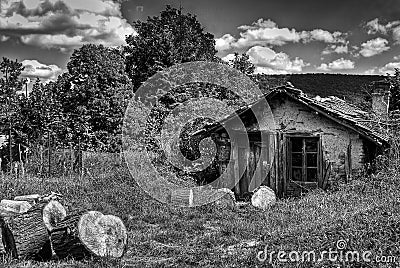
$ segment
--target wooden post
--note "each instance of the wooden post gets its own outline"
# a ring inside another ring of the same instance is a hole
[[[48,175],[50,178],[51,174],[51,143],[50,130],[48,127]]]
[[[79,176],[80,180],[82,176],[82,169],[81,169],[82,167],[81,163],[82,159],[81,154],[81,140],[79,135],[78,142],[78,160],[77,158],[78,162]]]
[[[43,173],[43,146],[41,145],[39,145],[40,155],[40,172],[39,170],[41,177]]]
[[[13,160],[12,153],[12,123],[10,118],[9,123],[9,160],[10,172],[12,175],[12,164]]]
[[[20,171],[21,177],[24,177],[24,167],[22,159],[21,146],[20,142],[18,145],[19,157],[20,167]]]

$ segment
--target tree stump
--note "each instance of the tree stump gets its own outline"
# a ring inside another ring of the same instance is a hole
[[[51,239],[53,246],[55,252],[59,258],[63,258],[72,257],[76,259],[81,259],[90,256],[101,257],[120,258],[124,255],[127,243],[127,231],[122,221],[117,217],[109,215],[105,215],[96,211],[80,212],[68,216],[58,224],[51,234]]]
[[[14,258],[21,259],[29,259],[34,258],[41,251],[43,247],[49,240],[49,235],[46,227],[43,221],[42,212],[40,208],[36,208],[24,213],[11,216],[2,217],[0,221],[1,222],[2,236],[3,243],[6,251],[9,254]]]
[[[52,200],[51,202],[45,203],[44,204],[42,209],[43,221],[48,231],[50,232],[55,228],[57,224],[65,218],[67,214],[65,208],[58,201]]]
[[[27,212],[32,206],[29,202],[25,201],[7,200],[1,200],[0,205],[0,207],[14,212],[18,214]]]
[[[41,196],[38,194],[34,194],[30,195],[18,196],[14,197],[14,200],[19,201],[26,201],[30,203],[32,205],[34,205],[38,203]]]

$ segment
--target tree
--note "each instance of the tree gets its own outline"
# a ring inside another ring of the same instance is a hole
[[[389,76],[385,79],[390,83],[391,87],[391,94],[389,106],[389,110],[391,111],[400,110],[400,69],[396,68],[393,76]]]
[[[158,71],[176,64],[194,61],[212,61],[216,59],[215,41],[213,35],[205,31],[195,16],[190,14],[182,14],[182,11],[171,7],[167,5],[166,10],[162,11],[160,16],[149,17],[146,22],[137,21],[133,24],[138,34],[131,35],[126,38],[127,46],[125,46],[126,60],[126,69],[129,76],[134,84],[136,90],[141,84]]]
[[[106,150],[115,151],[119,149],[120,145],[120,139],[115,139],[116,135],[120,137],[125,109],[132,95],[132,88],[129,77],[125,74],[125,59],[121,49],[109,48],[99,45],[88,44],[74,51],[67,65],[68,72],[60,76],[52,89],[58,102],[62,104],[62,112],[67,118],[67,125],[71,132],[67,140],[73,143],[79,141],[85,141],[85,146],[98,146],[102,145]]]
[[[0,66],[0,72],[2,73],[2,77],[0,77],[0,125],[2,133],[8,135],[9,139],[8,144],[9,145],[7,149],[3,148],[1,155],[4,156],[8,163],[15,159],[13,147],[17,142],[21,142],[25,138],[23,134],[20,130],[23,125],[20,114],[20,105],[19,107],[20,97],[16,93],[22,89],[22,82],[20,78],[20,74],[24,68],[17,60],[13,61],[7,58],[3,57]]]
[[[229,65],[234,68],[249,76],[253,75],[255,70],[255,66],[254,65],[250,60],[248,55],[244,53],[240,55],[240,54],[236,52],[233,59],[229,61]]]
[[[51,82],[45,85],[41,83],[40,79],[37,78],[28,99],[24,99],[20,102],[21,110],[21,115],[24,120],[23,132],[26,133],[29,143],[35,143],[44,144],[49,137],[45,137],[48,135],[54,136],[54,132],[61,126],[55,124],[59,123],[63,124],[64,118],[62,112],[62,104],[58,101],[53,92],[54,91],[55,83]]]

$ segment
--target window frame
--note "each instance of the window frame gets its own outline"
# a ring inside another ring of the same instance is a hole
[[[290,134],[292,135],[287,135],[288,147],[287,155],[288,159],[288,176],[289,180],[297,183],[310,184],[318,184],[320,177],[321,147],[321,135],[312,135]],[[307,151],[306,146],[306,139],[316,139],[316,151]],[[292,151],[293,145],[293,139],[301,139],[302,147],[302,152]],[[293,166],[293,154],[301,154],[302,158],[302,166]],[[307,177],[307,173],[308,169],[316,169],[316,180],[312,181],[308,181]],[[307,156],[310,154],[316,154],[316,166],[307,165]],[[301,180],[293,180],[293,168],[302,170]]]

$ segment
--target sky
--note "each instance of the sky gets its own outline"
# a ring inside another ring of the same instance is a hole
[[[395,68],[400,68],[400,0],[248,0],[244,1],[222,0],[118,0],[0,0],[0,56],[19,60],[25,67],[23,76],[33,78],[38,77],[43,81],[53,80],[66,69],[66,65],[73,50],[87,43],[103,44],[107,46],[119,46],[125,44],[125,36],[136,33],[131,23],[137,19],[144,20],[149,16],[157,16],[167,4],[177,7],[182,6],[184,12],[195,14],[206,30],[214,35],[219,56],[225,60],[230,60],[235,52],[246,53],[255,65],[257,73],[275,74],[304,73],[384,74],[393,72]]]

